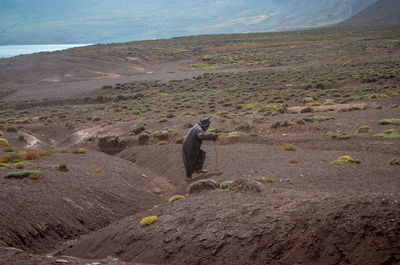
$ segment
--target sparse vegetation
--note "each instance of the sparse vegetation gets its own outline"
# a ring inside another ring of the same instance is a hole
[[[146,124],[142,122],[138,122],[133,125],[132,126],[130,130],[130,134],[132,135],[136,135],[146,130]]]
[[[8,139],[0,138],[0,147],[7,147],[9,144],[7,140]]]
[[[41,171],[37,170],[23,170],[25,171],[10,172],[2,176],[2,178],[11,179],[19,179],[26,178],[35,179],[39,179],[43,178]]]
[[[32,160],[39,159],[40,157],[40,153],[37,151],[27,151],[23,158],[25,160]]]
[[[288,151],[295,151],[299,148],[296,146],[292,143],[285,142],[287,143],[283,143],[281,146],[281,149]]]
[[[96,168],[91,171],[94,173],[104,173],[105,172],[104,169],[98,168]]]
[[[247,191],[254,191],[259,192],[263,190],[264,189],[264,185],[260,182],[252,179],[238,179],[234,181],[229,185],[228,189],[232,191],[236,191],[240,192]]]
[[[76,148],[78,149],[74,149],[70,150],[71,153],[76,154],[86,154],[87,152],[88,151],[84,148]]]
[[[169,202],[173,202],[177,200],[184,199],[185,197],[181,195],[175,195],[171,197],[170,196]]]
[[[147,226],[152,224],[158,220],[158,217],[156,216],[149,216],[144,218],[140,221],[140,225],[143,226]]]
[[[354,159],[351,157],[347,155],[343,156],[341,156],[336,160],[332,160],[334,161],[329,162],[329,164],[333,164],[348,163],[358,163],[356,164],[360,163],[360,160],[358,159]]]
[[[380,133],[376,134],[373,135],[377,137],[388,138],[400,138],[400,133],[395,129],[388,129]]]
[[[397,119],[394,118],[390,119],[384,119],[379,121],[379,124],[382,125],[400,125],[400,119]]]
[[[190,194],[203,191],[203,190],[207,190],[218,189],[220,186],[220,184],[216,181],[212,179],[203,179],[205,180],[200,180],[193,183],[189,185],[188,190],[187,188],[187,193]]]
[[[400,159],[397,159],[395,158],[389,161],[389,165],[400,165]]]

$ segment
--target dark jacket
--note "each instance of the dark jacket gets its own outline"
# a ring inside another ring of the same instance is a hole
[[[197,124],[191,128],[191,129],[184,139],[182,150],[183,160],[186,171],[186,176],[190,178],[192,174],[196,171],[201,169],[204,162],[205,156],[205,152],[200,149],[203,140],[214,140],[217,138],[217,134],[213,133],[207,135],[203,129],[207,130],[209,125],[204,122],[202,123],[203,120]]]

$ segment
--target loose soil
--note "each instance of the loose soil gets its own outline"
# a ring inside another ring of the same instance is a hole
[[[314,50],[317,43],[286,47],[283,53],[271,49],[271,54],[303,54],[301,59],[291,59],[280,64],[242,65],[243,60],[232,57],[231,48],[241,56],[245,53],[262,56],[259,45],[242,46],[239,40],[230,41],[224,37],[200,44],[190,42],[190,52],[182,52],[182,47],[171,40],[150,42],[150,48],[143,42],[113,45],[102,45],[48,54],[29,55],[0,60],[1,106],[0,129],[14,150],[55,150],[52,154],[29,161],[36,165],[5,164],[0,167],[0,175],[25,169],[36,169],[43,173],[44,179],[0,179],[0,257],[3,264],[344,264],[400,264],[400,166],[388,162],[400,158],[400,138],[383,138],[374,135],[390,129],[400,130],[397,124],[380,125],[380,119],[400,118],[399,97],[399,63],[394,58],[400,54],[397,30],[386,34],[377,40],[368,33],[357,31],[362,37],[341,44],[340,50],[329,41],[321,41],[320,49],[327,48],[329,53],[337,51],[337,58],[299,53]],[[219,164],[217,172],[214,143],[205,141],[201,147],[207,152],[204,168],[209,172],[194,175],[192,182],[186,182],[181,151],[182,140],[192,125],[212,113],[212,129],[220,134],[216,146]],[[365,60],[386,60],[392,63],[381,67],[377,62],[375,71],[391,71],[373,77],[327,80],[322,83],[282,84],[283,74],[303,69],[298,76],[305,76],[312,70],[323,70],[334,62],[338,68],[348,64],[341,59],[355,63]],[[220,182],[226,181],[270,179],[261,191],[243,189],[247,182],[236,189],[203,190],[192,194],[186,194],[187,187],[195,181],[210,178]],[[194,69],[190,64],[209,63],[203,56],[212,51],[217,63],[237,59],[239,64],[225,69]],[[140,136],[130,133],[131,126],[137,122],[145,122],[146,129]],[[347,154],[361,163],[329,163]],[[138,223],[146,216],[158,216],[157,221],[146,227]],[[322,102],[309,107],[302,100],[313,96]],[[256,102],[275,105],[266,111],[257,109]],[[288,152],[281,147],[285,143],[293,143],[298,150]],[[321,31],[313,32],[321,38],[331,38],[331,31]],[[359,42],[365,45],[361,52],[349,49]],[[168,202],[172,195],[184,195],[185,199]],[[56,166],[65,162],[69,171],[61,172]],[[330,106],[322,104],[327,97],[336,99]],[[83,147],[88,151],[78,155],[71,150]],[[342,51],[353,51],[356,55],[342,57]],[[314,120],[315,116],[330,116],[326,121]],[[8,154],[6,147],[0,147],[0,157]],[[359,127],[368,125],[367,132],[359,132]],[[284,38],[295,38],[289,33],[280,33]],[[300,113],[306,106],[311,108],[310,113]],[[204,98],[200,98],[200,93],[209,93]],[[171,96],[164,101],[158,99]]]

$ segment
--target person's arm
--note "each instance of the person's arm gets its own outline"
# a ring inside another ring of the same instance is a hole
[[[203,131],[204,130],[199,129],[197,130],[196,131],[196,136],[198,139],[205,140],[216,140],[218,136],[218,134],[214,133],[212,133],[208,134]]]

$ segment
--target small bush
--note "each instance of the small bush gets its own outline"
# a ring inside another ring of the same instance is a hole
[[[40,153],[36,151],[26,151],[28,152],[24,155],[23,159],[26,160],[32,160],[39,159],[40,157]]]
[[[175,195],[171,197],[170,196],[169,202],[173,202],[177,200],[184,199],[185,197],[181,195]]]
[[[83,139],[85,140],[83,141],[87,142],[91,142],[95,140],[97,138],[94,136],[89,136]]]
[[[329,164],[333,164],[346,163],[360,163],[360,160],[358,159],[354,159],[351,157],[347,155],[343,156],[341,156],[336,160],[329,162]]]
[[[267,177],[262,177],[258,179],[257,180],[261,182],[274,183],[275,181],[275,179],[270,177],[265,178]]]
[[[283,143],[281,147],[284,150],[290,151],[294,151],[297,150],[298,147],[296,146],[292,143]]]
[[[70,153],[70,150],[66,149],[62,149],[58,152],[63,153]]]
[[[140,122],[133,124],[130,130],[130,135],[136,135],[142,132],[146,129],[146,125],[147,124]]]
[[[7,152],[11,152],[9,153],[14,152],[14,149],[10,148],[12,147],[7,147],[2,151]]]
[[[144,218],[140,221],[140,225],[142,226],[146,226],[152,224],[158,220],[158,217],[156,216],[149,216]]]
[[[205,180],[200,180],[193,183],[188,187],[187,192],[189,194],[190,194],[203,191],[204,190],[209,190],[218,189],[220,186],[220,184],[216,181],[212,179],[203,179]]]
[[[334,100],[335,99],[326,99],[326,101],[322,104],[325,105],[335,105],[336,104]]]
[[[369,126],[365,125],[363,126],[361,126],[358,130],[359,133],[364,133],[369,131]]]
[[[379,121],[379,124],[382,125],[400,125],[400,119],[397,119],[394,118],[390,119],[384,119]]]
[[[68,172],[69,170],[66,163],[60,163],[58,166],[58,170],[64,172]]]
[[[55,153],[55,151],[53,150],[40,150],[39,152],[40,156],[49,156]]]
[[[253,191],[260,192],[264,187],[264,186],[261,182],[251,179],[240,179],[233,181],[232,184],[231,184],[228,189],[232,191]]]
[[[222,189],[226,189],[231,185],[233,181],[225,181],[220,183],[220,188]]]
[[[36,179],[43,178],[41,171],[35,170],[23,170],[25,171],[11,172],[6,174],[2,176],[3,178],[10,179],[20,179],[25,178]]]
[[[98,168],[96,168],[91,171],[94,173],[104,173],[104,169]]]
[[[397,130],[393,129],[390,129],[386,130],[380,133],[376,134],[373,135],[377,137],[388,138],[400,138],[400,134]]]
[[[161,141],[160,141],[156,144],[159,145],[163,145],[168,144],[168,141],[163,140]]]
[[[74,149],[70,150],[71,153],[76,154],[86,154],[87,152],[88,151],[84,148],[77,148],[79,149]]]
[[[8,139],[0,138],[0,147],[7,147],[9,144],[7,140]]]
[[[19,156],[14,154],[9,154],[11,155],[5,155],[0,157],[0,163],[16,163],[21,161],[23,159]]]

